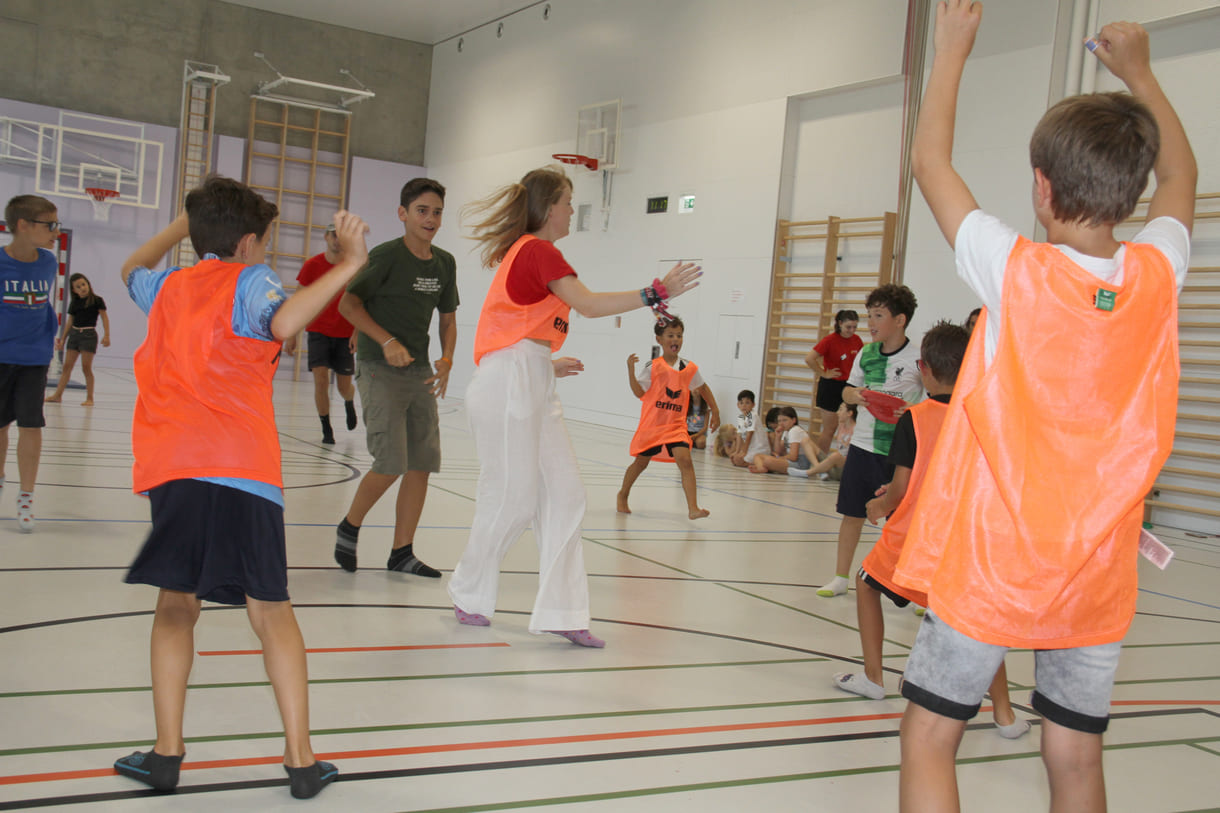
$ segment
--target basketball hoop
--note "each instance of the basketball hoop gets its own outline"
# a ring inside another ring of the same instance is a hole
[[[578,154],[561,154],[553,154],[552,157],[562,163],[570,165],[582,165],[587,169],[591,171],[597,170],[599,163],[598,159]]]
[[[111,203],[120,196],[118,190],[92,187],[84,190],[92,199],[93,208],[95,221],[108,221],[108,214]]]

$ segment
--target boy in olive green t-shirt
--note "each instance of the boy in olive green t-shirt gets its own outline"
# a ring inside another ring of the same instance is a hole
[[[456,309],[459,303],[454,256],[431,244],[441,224],[445,189],[437,181],[417,177],[403,186],[397,215],[404,225],[404,236],[375,247],[340,301],[339,310],[358,330],[356,376],[373,465],[362,479],[349,510],[338,526],[334,558],[345,571],[356,571],[358,532],[367,512],[401,475],[393,543],[386,569],[434,578],[442,574],[413,555],[413,540],[425,500],[429,475],[440,468],[439,430],[436,397],[445,395],[456,342]],[[441,353],[434,371],[429,359],[429,328],[434,308],[438,312]]]

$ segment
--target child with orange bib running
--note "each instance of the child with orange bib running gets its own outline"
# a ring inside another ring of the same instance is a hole
[[[684,338],[684,323],[676,317],[656,321],[654,331],[663,354],[646,364],[637,379],[634,370],[639,358],[633,353],[627,360],[630,385],[634,395],[641,400],[640,422],[629,448],[635,459],[625,472],[621,488],[617,495],[617,511],[629,515],[628,497],[633,484],[648,466],[651,459],[677,462],[690,519],[701,519],[711,514],[697,505],[695,472],[691,455],[691,441],[686,426],[686,412],[689,407],[691,393],[698,394],[709,407],[708,432],[715,432],[720,422],[715,398],[699,373],[696,365],[679,357]]]
[[[837,673],[833,682],[838,689],[876,700],[884,699],[882,651],[885,628],[881,599],[884,595],[900,608],[912,603],[920,607],[926,606],[927,596],[899,585],[893,580],[894,568],[901,553],[913,508],[917,503],[927,467],[940,432],[969,338],[966,328],[947,322],[938,323],[923,337],[918,365],[928,398],[906,410],[897,423],[888,460],[894,468],[894,478],[865,508],[872,523],[889,516],[880,538],[863,562],[856,579],[857,617],[863,652],[864,673]],[[1028,722],[1015,716],[1010,702],[1006,671],[1002,663],[989,688],[993,704],[993,715],[998,732],[1005,738],[1016,739],[1031,730]]]

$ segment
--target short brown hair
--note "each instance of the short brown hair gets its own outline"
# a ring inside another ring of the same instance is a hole
[[[1146,186],[1159,149],[1159,130],[1151,111],[1141,102],[1128,93],[1110,92],[1081,95],[1062,100],[1047,111],[1035,128],[1030,144],[1031,166],[1042,172],[1051,184],[1053,216],[1066,223],[1086,222],[1090,226],[1119,223],[1130,216]]]
[[[917,306],[917,300],[911,289],[906,286],[891,283],[874,289],[869,295],[866,301],[866,308],[885,307],[894,318],[901,314],[906,317],[904,328],[908,328]]]
[[[255,234],[261,239],[271,223],[278,215],[278,206],[267,201],[245,184],[223,176],[211,175],[199,186],[187,194],[185,201],[190,237],[196,255],[201,258],[210,253],[222,259],[232,258],[236,253],[238,244],[245,234]]]
[[[57,206],[48,199],[34,195],[27,194],[16,196],[9,200],[4,211],[4,217],[8,230],[15,234],[18,228],[17,221],[22,220],[30,221],[52,212],[57,212]]]
[[[953,386],[956,382],[962,361],[971,335],[964,327],[948,321],[940,321],[924,335],[921,345],[921,362],[938,382],[947,386]]]
[[[654,325],[654,335],[659,339],[667,329],[675,327],[684,331],[684,324],[682,320],[675,316],[662,316],[657,319]]]

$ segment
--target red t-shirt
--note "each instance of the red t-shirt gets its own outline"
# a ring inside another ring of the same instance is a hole
[[[342,289],[307,327],[307,331],[318,333],[334,338],[350,338],[355,328],[339,313],[338,304],[343,294]],[[327,261],[324,253],[310,258],[303,264],[297,276],[297,281],[303,286],[308,286],[333,268],[333,264]]]
[[[814,351],[821,355],[823,367],[828,370],[838,368],[841,374],[833,380],[847,381],[856,357],[863,345],[862,339],[858,335],[854,334],[848,339],[843,338],[840,332],[836,331],[822,338],[815,346]]]
[[[510,268],[505,284],[506,291],[513,302],[519,305],[527,305],[539,302],[550,294],[549,282],[576,273],[552,242],[539,239],[530,241],[520,249],[518,256]]]

